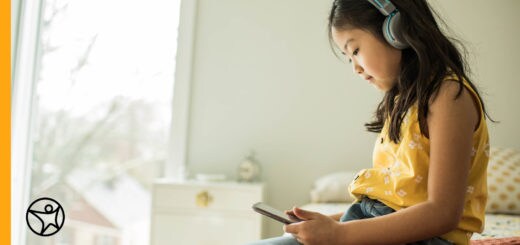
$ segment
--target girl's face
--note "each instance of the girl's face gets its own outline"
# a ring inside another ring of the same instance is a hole
[[[397,82],[397,78],[399,74],[402,51],[391,46],[385,42],[382,42],[371,33],[362,29],[340,30],[332,28],[332,36],[334,41],[337,46],[343,53],[348,61],[352,64],[354,72],[358,74],[363,78],[380,90],[385,92],[390,90]]]

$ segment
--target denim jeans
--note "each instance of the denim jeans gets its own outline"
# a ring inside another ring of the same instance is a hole
[[[345,222],[353,220],[371,218],[384,215],[389,214],[394,212],[394,210],[379,201],[367,198],[363,198],[360,202],[354,204],[344,213],[340,219],[340,222]],[[279,237],[270,238],[255,242],[247,243],[247,245],[270,245],[268,244],[277,245],[302,245],[294,237],[286,234],[286,235]],[[411,245],[451,245],[452,243],[438,237],[430,239],[416,242],[407,244]]]

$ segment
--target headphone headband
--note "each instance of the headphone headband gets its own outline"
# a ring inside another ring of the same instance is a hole
[[[375,6],[384,16],[387,16],[397,10],[397,8],[388,0],[368,0],[371,4]],[[384,2],[381,2],[382,1]]]
[[[400,12],[393,3],[389,0],[368,0],[369,4],[370,3],[380,11],[386,17],[382,27],[383,35],[388,43],[394,47],[400,49],[404,49],[410,46],[406,42],[400,35]]]

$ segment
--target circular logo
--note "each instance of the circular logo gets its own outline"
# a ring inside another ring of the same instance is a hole
[[[56,201],[50,198],[44,197],[33,201],[27,210],[26,215],[26,220],[29,227],[35,234],[42,236],[50,236],[58,232],[62,227],[64,223],[65,218],[65,214],[63,209],[61,205]]]

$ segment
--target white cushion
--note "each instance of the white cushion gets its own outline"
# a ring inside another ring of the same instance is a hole
[[[355,177],[358,172],[339,172],[326,175],[316,180],[314,184],[313,188],[310,193],[311,202],[317,203],[322,202],[350,202],[354,201],[348,192],[348,186]]]

